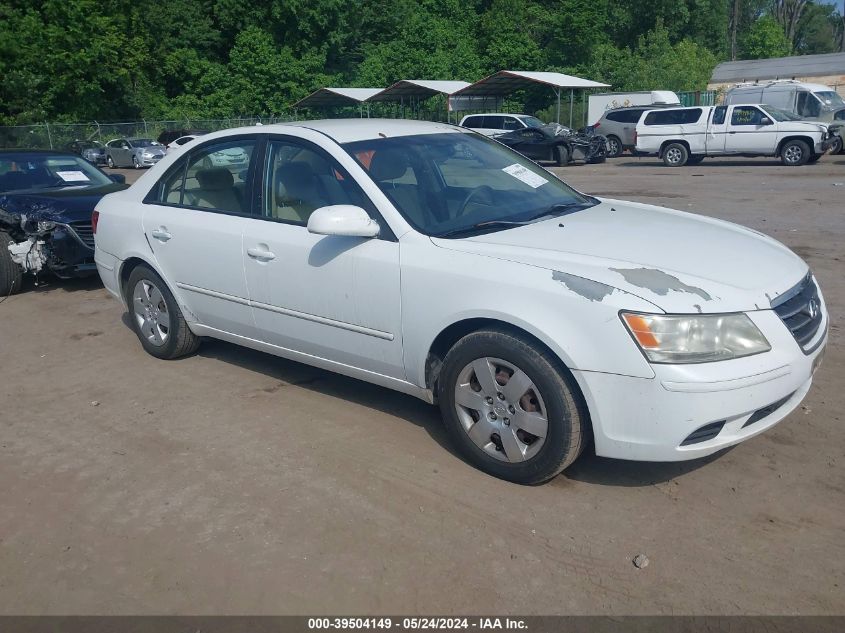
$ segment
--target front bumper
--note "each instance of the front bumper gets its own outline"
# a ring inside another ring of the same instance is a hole
[[[158,163],[164,156],[155,155],[157,156],[147,157],[141,156],[139,158],[141,165],[146,167],[150,167]]]
[[[724,362],[683,365],[652,365],[656,378],[648,379],[594,372],[573,371],[584,393],[591,416],[597,454],[606,457],[644,461],[682,461],[706,456],[759,434],[777,424],[799,405],[808,392],[827,340],[829,317],[824,306],[824,320],[806,354],[798,344],[788,329],[772,309],[747,313],[770,342],[772,350],[762,354]]]

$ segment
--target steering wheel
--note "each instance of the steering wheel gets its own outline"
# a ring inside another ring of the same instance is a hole
[[[455,217],[458,217],[462,215],[467,206],[472,200],[483,192],[487,194],[492,201],[492,195],[494,191],[489,185],[483,185],[472,190],[466,195],[458,209]]]

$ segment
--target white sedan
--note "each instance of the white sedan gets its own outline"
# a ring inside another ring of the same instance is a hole
[[[144,349],[158,358],[173,359],[195,352],[203,337],[213,337],[345,374],[438,403],[452,440],[471,463],[496,476],[520,483],[545,482],[573,462],[592,438],[598,455],[635,460],[668,461],[702,457],[766,431],[795,409],[807,393],[827,339],[829,317],[815,279],[802,260],[774,239],[733,224],[668,209],[584,195],[503,145],[460,127],[415,121],[360,119],[304,122],[229,130],[206,135],[180,153],[169,155],[128,189],[102,198],[95,212],[97,267],[107,289],[123,303]],[[238,169],[220,167],[206,159],[220,153],[247,157]]]

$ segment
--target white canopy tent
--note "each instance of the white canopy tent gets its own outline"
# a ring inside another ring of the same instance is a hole
[[[610,85],[556,72],[544,72],[503,70],[476,82],[454,93],[454,97],[501,97],[516,91],[540,84],[551,87],[557,96],[557,122],[560,123],[561,90],[570,89],[570,110],[569,125],[572,126],[572,108],[575,89],[606,88]]]
[[[318,90],[300,100],[293,105],[293,109],[304,108],[315,108],[357,105],[361,107],[361,115],[363,118],[363,104],[376,94],[380,93],[384,89],[378,88],[344,88],[326,87]],[[369,117],[369,111],[367,113]]]

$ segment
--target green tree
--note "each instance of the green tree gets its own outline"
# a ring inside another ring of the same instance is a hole
[[[740,41],[741,58],[746,59],[756,59],[787,56],[791,50],[791,45],[779,23],[769,15],[764,15],[756,20]]]

